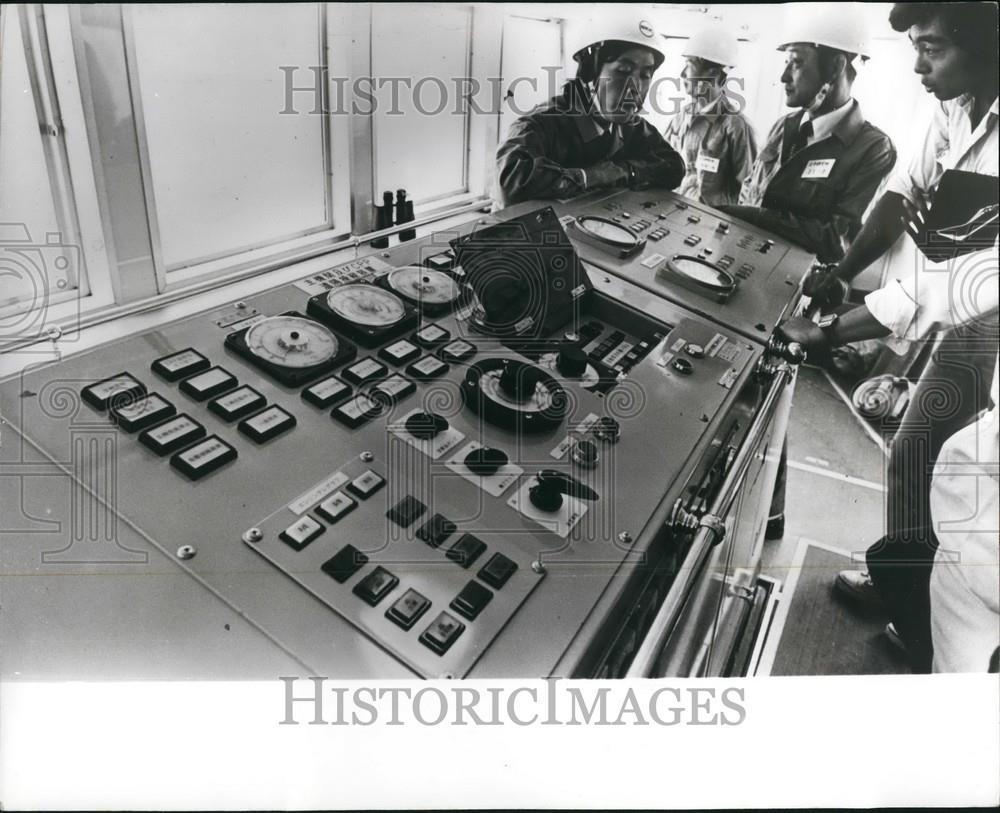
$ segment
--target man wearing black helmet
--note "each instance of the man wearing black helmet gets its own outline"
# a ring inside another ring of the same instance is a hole
[[[654,73],[664,60],[655,31],[647,21],[629,22],[574,51],[574,58],[579,65],[576,78],[565,85],[561,94],[516,121],[497,153],[497,200],[503,206],[534,199],[570,197],[597,188],[651,185],[669,189],[677,188],[684,175],[684,161],[640,114]]]

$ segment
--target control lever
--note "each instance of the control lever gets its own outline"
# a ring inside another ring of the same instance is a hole
[[[537,482],[529,488],[529,497],[532,504],[541,511],[552,512],[559,510],[563,503],[563,495],[570,496],[589,501],[596,501],[599,495],[595,491],[569,475],[552,469],[546,469],[538,472],[536,476]]]
[[[769,340],[767,346],[768,356],[780,358],[793,365],[798,365],[805,361],[807,353],[800,343],[796,342],[785,342],[773,334]]]

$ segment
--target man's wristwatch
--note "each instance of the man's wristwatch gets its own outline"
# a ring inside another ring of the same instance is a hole
[[[839,320],[839,314],[833,313],[825,314],[820,317],[816,324],[832,344],[832,331]]]

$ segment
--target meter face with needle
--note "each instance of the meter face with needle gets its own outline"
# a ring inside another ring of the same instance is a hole
[[[334,289],[329,292],[327,299],[328,306],[335,314],[355,324],[378,327],[389,326],[401,320],[406,312],[402,300],[394,294],[372,285],[362,284],[347,284]]]
[[[276,316],[261,321],[248,330],[245,339],[247,346],[253,354],[262,360],[288,368],[303,368],[324,363],[335,356],[338,350],[338,341],[334,334],[325,327],[309,319],[291,316]]]
[[[691,257],[678,256],[671,259],[671,265],[674,271],[683,275],[701,284],[708,286],[724,288],[733,285],[727,274],[713,264]]]
[[[609,220],[593,217],[582,217],[577,220],[577,225],[594,237],[612,244],[633,246],[637,243],[637,238],[627,229]]]

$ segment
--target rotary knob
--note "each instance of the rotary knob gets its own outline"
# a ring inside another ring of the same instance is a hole
[[[441,416],[434,413],[418,412],[406,418],[405,428],[411,435],[420,439],[431,439],[449,428],[449,422]]]
[[[476,475],[483,476],[490,476],[496,473],[498,469],[509,462],[508,456],[502,450],[486,447],[481,447],[470,452],[464,459],[465,466]]]
[[[536,484],[530,487],[529,492],[529,498],[531,503],[538,509],[547,513],[551,513],[559,510],[563,503],[563,496],[557,485],[544,480],[540,480]]]
[[[556,365],[558,372],[566,378],[580,378],[586,373],[588,359],[587,356],[581,348],[574,346],[561,348],[558,355]]]
[[[537,383],[535,376],[531,374],[530,368],[504,362],[499,381],[499,386],[504,395],[513,401],[522,402],[534,395]]]

